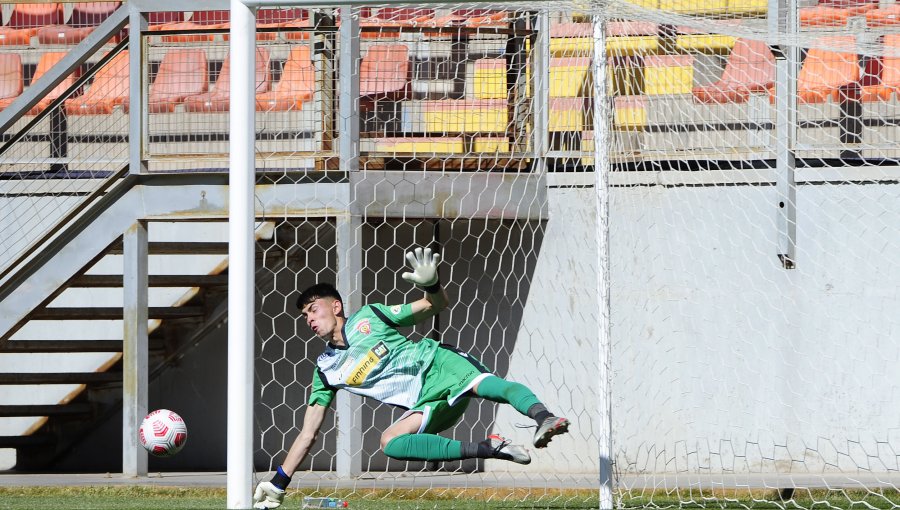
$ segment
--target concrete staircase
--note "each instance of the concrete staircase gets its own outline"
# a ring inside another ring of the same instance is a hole
[[[120,236],[99,253],[15,326],[0,347],[0,469],[33,470],[46,469],[70,448],[94,425],[108,418],[120,408],[122,399],[123,269],[122,241]],[[227,222],[150,222],[148,230],[149,375],[151,380],[196,344],[199,330],[219,324],[227,317]],[[272,225],[263,223],[257,231],[257,238],[271,238]]]

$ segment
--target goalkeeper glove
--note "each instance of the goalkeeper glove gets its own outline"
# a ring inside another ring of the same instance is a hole
[[[262,510],[265,509],[273,509],[277,508],[282,504],[285,494],[285,488],[289,485],[291,477],[286,475],[280,465],[271,481],[259,483],[255,491],[254,498],[254,508]]]
[[[415,248],[414,251],[407,252],[406,258],[414,272],[405,272],[400,276],[405,280],[424,289],[427,293],[435,293],[440,291],[439,279],[438,277],[437,266],[440,261],[440,255],[432,252],[431,248]]]

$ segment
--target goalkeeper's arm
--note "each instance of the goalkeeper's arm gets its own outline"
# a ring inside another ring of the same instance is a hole
[[[261,509],[273,509],[279,507],[283,500],[286,489],[292,476],[300,464],[305,458],[315,442],[327,411],[327,407],[317,404],[313,404],[307,407],[301,432],[292,445],[283,464],[279,466],[276,473],[270,481],[261,483],[257,486],[254,496],[254,508]]]
[[[444,310],[449,304],[449,299],[447,293],[440,284],[437,266],[440,261],[440,255],[432,252],[431,248],[417,248],[406,254],[406,258],[413,271],[404,273],[400,276],[405,280],[424,290],[426,294],[424,298],[411,303],[412,311],[417,323],[434,316]]]

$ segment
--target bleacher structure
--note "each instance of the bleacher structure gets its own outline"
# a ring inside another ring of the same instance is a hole
[[[459,293],[480,291],[510,267],[533,270],[540,248],[574,253],[595,239],[543,239],[551,213],[573,216],[573,233],[594,225],[596,172],[620,188],[770,187],[791,198],[801,182],[895,182],[900,135],[900,39],[898,6],[863,0],[809,0],[796,11],[796,31],[776,42],[763,39],[769,0],[633,0],[595,6],[499,4],[493,9],[440,5],[263,8],[258,10],[253,95],[256,165],[256,268],[260,323],[258,334],[257,468],[264,472],[290,446],[287,432],[299,423],[294,396],[307,390],[313,347],[290,360],[288,340],[302,334],[290,307],[299,288],[316,278],[334,278],[350,304],[410,297],[392,279],[406,244],[444,243],[457,257],[453,271],[441,276]],[[170,1],[133,0],[124,2],[2,4],[0,20],[0,449],[15,449],[15,469],[36,471],[70,468],[113,420],[135,418],[147,407],[147,388],[183,376],[177,365],[197,350],[214,350],[207,340],[226,320],[228,184],[233,75],[229,11],[224,0],[177,7]],[[353,425],[325,430],[327,451],[309,461],[314,470],[336,471],[338,477],[427,467],[385,459],[373,431],[395,411],[350,400],[337,402],[338,420],[362,415]],[[512,277],[491,288],[496,299],[472,298],[465,306],[511,305],[503,320],[527,322],[529,313],[567,314],[564,304],[527,302],[519,289],[533,285],[546,295],[596,289],[593,273],[580,278],[577,264],[595,264],[562,257],[546,263],[572,278]],[[566,410],[584,420],[569,445],[578,462],[559,456],[536,460],[532,472],[570,473],[558,465],[598,467],[596,404],[590,391],[574,392]],[[485,340],[482,354],[511,371],[516,331],[457,307],[441,333]],[[597,373],[597,352],[583,351],[545,353],[537,341],[520,364],[588,379]],[[774,201],[772,255],[781,271],[795,268],[797,218],[793,198]],[[148,463],[127,440],[139,423],[123,428],[122,472],[145,475]],[[559,326],[602,335],[595,309]],[[480,406],[467,415],[481,432],[490,430],[495,411]],[[186,450],[176,461],[188,468],[214,468]],[[554,336],[546,319],[528,334]],[[487,469],[481,461],[450,469],[468,472]],[[108,457],[96,459],[91,469],[109,470]],[[674,283],[654,295],[678,294]],[[794,169],[814,169],[795,179]]]

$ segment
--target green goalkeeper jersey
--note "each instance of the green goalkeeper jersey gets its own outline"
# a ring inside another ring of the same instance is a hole
[[[316,361],[317,369],[313,379],[309,404],[329,405],[337,389],[345,389],[353,393],[372,398],[391,405],[410,408],[417,403],[422,389],[424,376],[434,359],[438,343],[428,337],[414,343],[397,331],[398,327],[413,326],[415,321],[410,304],[390,306],[374,304],[365,306],[346,320],[342,332],[346,347],[337,347],[330,343]]]

